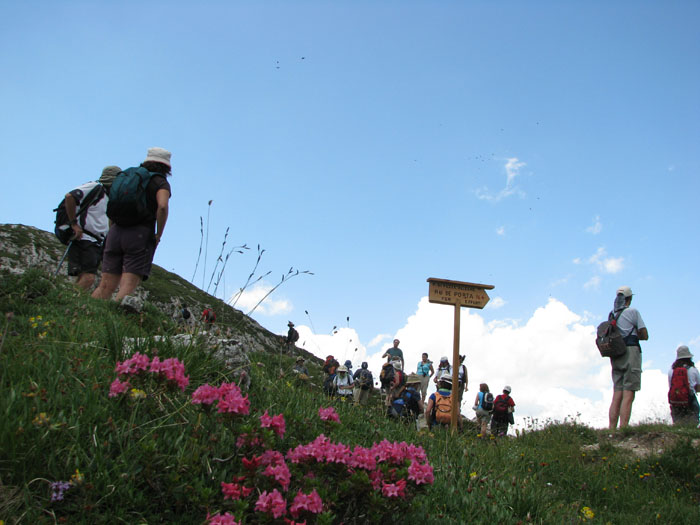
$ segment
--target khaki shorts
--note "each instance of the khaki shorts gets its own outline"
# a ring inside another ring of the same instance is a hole
[[[642,367],[641,348],[638,346],[627,346],[627,352],[618,358],[611,359],[612,371],[612,375],[614,391],[639,391],[641,388],[641,377]]]

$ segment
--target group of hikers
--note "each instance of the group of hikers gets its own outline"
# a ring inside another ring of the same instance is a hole
[[[598,328],[597,345],[601,348],[601,327],[607,328],[605,336],[618,337],[622,340],[617,351],[609,354],[601,351],[601,355],[610,358],[613,384],[613,395],[609,411],[609,429],[628,426],[636,393],[641,389],[642,363],[642,353],[640,341],[646,341],[649,337],[647,328],[638,310],[630,305],[634,294],[629,286],[623,286],[617,289],[613,307],[608,316],[608,320]],[[676,350],[675,359],[668,372],[668,399],[673,425],[691,425],[700,427],[700,406],[696,394],[700,391],[700,374],[693,361],[693,356],[687,345],[680,345]],[[611,332],[609,326],[615,327]]]
[[[115,300],[120,301],[134,292],[140,283],[149,277],[154,255],[163,235],[168,216],[171,188],[167,178],[171,173],[171,153],[163,148],[155,147],[148,149],[146,158],[139,166],[123,170],[117,166],[106,166],[98,180],[85,183],[68,192],[56,209],[56,220],[55,233],[59,240],[68,246],[64,256],[68,261],[68,275],[75,277],[77,286],[87,291],[93,288],[100,263],[102,267],[101,280],[92,293],[93,298],[110,299],[116,290]],[[56,272],[60,270],[62,259]]]
[[[464,355],[460,356],[457,388],[453,389],[452,368],[447,357],[442,357],[436,371],[427,353],[423,353],[421,361],[417,363],[416,372],[406,373],[403,352],[399,347],[400,341],[395,339],[392,346],[381,357],[386,358],[378,377],[379,395],[388,417],[411,422],[420,428],[423,424],[430,429],[436,426],[449,426],[451,422],[453,390],[457,392],[456,401],[460,407],[463,395],[468,389],[468,376]],[[359,406],[367,405],[375,388],[375,378],[366,361],[354,372],[352,362],[348,359],[342,364],[332,355],[328,355],[322,367],[324,376],[323,390],[329,396],[347,399]],[[507,434],[509,424],[514,424],[513,415],[515,403],[510,395],[511,387],[505,386],[502,393],[494,397],[486,383],[482,383],[473,406],[479,427],[479,435],[484,436],[490,433],[497,436],[503,436]],[[308,380],[309,373],[302,357],[298,357],[293,371]],[[432,395],[427,395],[431,378],[436,388]],[[462,414],[458,418],[458,427],[462,428]]]

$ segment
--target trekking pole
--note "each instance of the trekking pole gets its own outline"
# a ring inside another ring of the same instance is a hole
[[[57,276],[64,261],[71,246],[73,242],[72,238],[71,240],[68,244],[66,249],[61,259],[60,260],[58,265],[54,274],[54,278],[55,277]]]

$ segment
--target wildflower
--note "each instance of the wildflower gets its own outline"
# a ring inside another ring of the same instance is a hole
[[[389,498],[394,497],[404,497],[405,495],[404,491],[406,484],[406,479],[400,479],[394,484],[382,482],[382,495]]]
[[[319,416],[321,420],[325,421],[329,421],[341,423],[338,415],[333,406],[325,408],[321,407],[319,409]]]
[[[301,511],[307,511],[314,514],[318,514],[322,512],[323,508],[321,498],[314,488],[310,494],[304,494],[300,489],[298,492],[289,508],[291,515],[295,518],[299,517]]]
[[[127,391],[131,385],[128,381],[121,382],[117,377],[110,386],[110,391],[108,397],[115,397]]]
[[[588,507],[584,506],[581,511],[581,512],[584,516],[585,519],[593,519],[595,516],[594,512]]]
[[[242,397],[239,389],[238,393],[233,391],[221,396],[219,400],[217,409],[219,413],[230,413],[244,415],[248,415],[250,407],[250,402],[247,396]]]
[[[142,399],[146,398],[147,396],[145,392],[145,391],[136,388],[132,388],[130,392],[130,397],[135,400]]]
[[[122,362],[117,362],[115,369],[118,375],[130,375],[135,374],[141,371],[146,371],[150,363],[149,357],[136,351],[129,359]]]
[[[434,480],[433,469],[429,464],[420,465],[415,459],[408,468],[408,479],[414,481],[416,485],[425,484],[432,484]]]
[[[469,476],[471,478],[469,479],[474,479],[474,478],[478,477],[478,474],[475,472],[471,472]]]
[[[66,481],[58,481],[56,482],[51,482],[50,487],[52,492],[51,497],[51,502],[58,501],[62,501],[64,498],[64,493],[73,486],[71,483]]]
[[[208,513],[207,518],[209,525],[240,525],[240,522],[236,521],[234,516],[228,512],[224,514],[218,514],[211,516]]]
[[[291,479],[291,474],[288,467],[283,461],[282,464],[276,465],[270,465],[266,467],[262,474],[269,477],[273,477],[275,481],[279,482],[282,487],[285,491],[288,490]]]
[[[248,497],[252,492],[253,488],[243,486],[242,484],[236,483],[229,483],[221,482],[222,493],[224,494],[224,499],[238,500],[244,498]]]
[[[276,489],[269,493],[265,490],[259,497],[255,506],[255,510],[271,514],[275,518],[279,518],[286,513],[286,501],[278,490]]]
[[[47,425],[50,423],[50,419],[45,412],[41,412],[33,419],[32,423],[38,426]]]
[[[283,438],[286,429],[283,414],[279,414],[275,416],[269,416],[267,409],[264,414],[260,418],[261,424],[261,428],[270,428],[281,438]]]
[[[201,404],[210,405],[219,399],[220,394],[219,389],[208,384],[204,384],[197,388],[192,394],[191,398],[193,404]]]
[[[84,474],[82,474],[77,468],[74,473],[71,477],[71,483],[74,485],[79,485],[83,483],[84,479]]]

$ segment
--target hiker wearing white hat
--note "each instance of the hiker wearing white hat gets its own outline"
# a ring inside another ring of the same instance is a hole
[[[92,294],[94,298],[109,299],[117,288],[119,288],[115,300],[120,301],[134,291],[142,281],[148,279],[156,249],[160,242],[168,217],[171,188],[166,178],[171,174],[171,153],[163,148],[155,147],[149,149],[145,160],[137,167],[129,168],[119,173],[113,181],[107,210],[107,214],[112,224],[106,239],[102,263],[102,279],[98,287]]]
[[[619,423],[620,427],[628,427],[632,406],[636,393],[641,387],[642,360],[639,340],[648,340],[648,332],[639,312],[630,306],[633,295],[630,286],[623,286],[617,289],[612,315],[617,318],[617,327],[624,338],[626,346],[626,352],[619,357],[611,358],[612,375],[614,390],[611,404],[609,410],[609,429],[615,429]]]
[[[700,373],[692,360],[693,356],[687,345],[680,345],[676,351],[676,358],[668,373],[669,390],[668,397],[672,418],[674,425],[698,425],[700,410],[696,392],[700,392]]]

